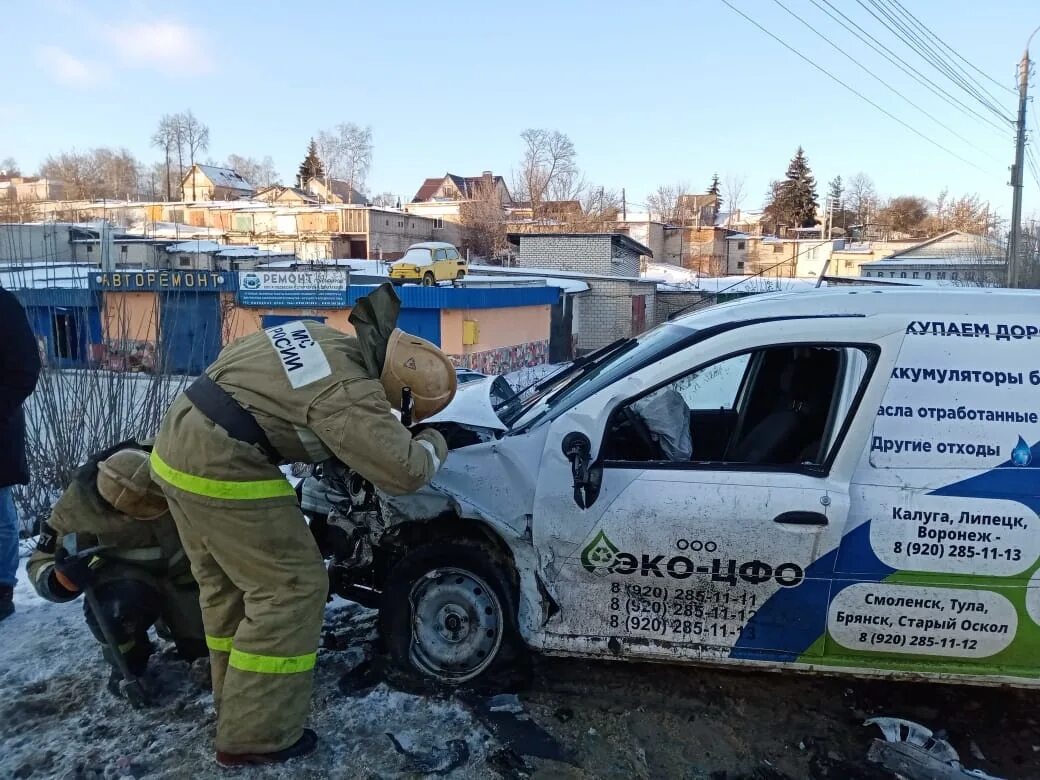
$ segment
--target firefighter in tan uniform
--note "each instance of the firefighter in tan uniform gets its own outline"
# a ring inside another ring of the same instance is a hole
[[[147,632],[154,624],[160,636],[174,641],[180,656],[190,661],[207,655],[204,630],[198,600],[198,590],[161,490],[150,478],[147,448],[134,442],[124,442],[92,457],[74,473],[71,483],[54,506],[49,520],[42,528],[37,546],[26,567],[38,595],[53,602],[68,602],[78,597],[85,588],[92,588],[103,613],[100,617],[111,627],[121,655],[134,675],[141,676],[154,649]],[[120,675],[114,648],[107,646],[98,618],[85,600],[84,611],[89,628],[104,648],[104,656],[113,667],[109,688],[118,694]],[[74,533],[81,548],[104,547],[97,557],[67,560],[61,554],[65,537]]]
[[[291,322],[246,336],[227,346],[209,368],[167,411],[152,454],[152,471],[163,488],[200,587],[203,617],[210,651],[215,705],[217,709],[216,758],[222,766],[279,762],[312,752],[318,737],[303,726],[309,709],[313,672],[328,589],[327,575],[319,551],[279,464],[339,458],[387,493],[400,494],[418,489],[433,477],[448,452],[443,436],[429,428],[413,437],[392,412],[402,402],[402,388],[411,387],[415,420],[434,414],[450,402],[457,386],[453,364],[432,344],[394,329],[400,304],[390,285],[384,285],[355,305],[350,318],[356,338],[311,320]]]

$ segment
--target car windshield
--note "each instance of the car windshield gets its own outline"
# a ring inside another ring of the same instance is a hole
[[[406,262],[418,265],[427,265],[432,263],[432,251],[428,248],[410,248],[401,259],[401,262]]]
[[[697,330],[668,322],[634,338],[619,340],[596,352],[577,360],[534,386],[534,393],[520,400],[515,398],[497,412],[507,427],[527,427],[549,413],[556,414],[568,409],[637,369],[649,364],[672,352],[678,345],[693,339]]]

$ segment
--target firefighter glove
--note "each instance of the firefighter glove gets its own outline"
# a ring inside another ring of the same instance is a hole
[[[55,578],[60,585],[67,590],[73,592],[81,591],[91,586],[95,581],[93,564],[94,556],[68,555],[64,550],[58,549],[54,569]]]
[[[447,456],[448,452],[447,444],[442,434],[434,428],[425,428],[414,437],[415,441],[432,455],[434,459],[434,471],[436,472]]]

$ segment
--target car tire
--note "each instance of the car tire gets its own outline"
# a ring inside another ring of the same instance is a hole
[[[422,279],[422,286],[427,286],[427,287],[435,285],[435,278],[433,272],[426,272]]]
[[[456,280],[461,280],[463,279],[465,275],[465,271],[461,270],[459,270],[456,275]]]
[[[525,675],[526,657],[516,624],[516,587],[505,568],[507,564],[490,547],[458,542],[431,544],[416,548],[399,561],[390,572],[383,594],[379,617],[380,634],[393,665],[407,677],[425,683],[453,686],[502,680]]]

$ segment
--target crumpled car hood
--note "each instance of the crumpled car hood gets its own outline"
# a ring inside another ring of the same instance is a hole
[[[467,383],[458,389],[452,402],[439,413],[424,419],[423,423],[449,422],[471,427],[504,432],[507,428],[495,412],[490,396],[493,383],[497,377],[488,377],[483,379]]]

